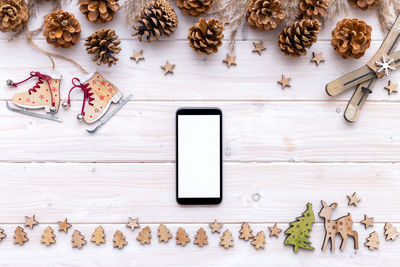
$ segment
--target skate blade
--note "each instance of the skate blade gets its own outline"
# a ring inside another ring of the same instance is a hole
[[[30,111],[25,108],[19,108],[13,107],[9,105],[8,101],[7,100],[6,105],[7,109],[13,112],[20,113],[26,115],[44,119],[60,122],[62,122],[62,120],[55,116],[51,114],[42,114]]]
[[[107,122],[130,100],[133,96],[132,93],[125,98],[122,98],[118,103],[117,107],[115,108],[109,113],[105,115],[99,120],[99,124],[93,129],[86,129],[87,132],[93,134],[95,133]]]

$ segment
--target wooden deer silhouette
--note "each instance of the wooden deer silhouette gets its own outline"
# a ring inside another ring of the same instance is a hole
[[[343,252],[348,236],[352,236],[354,240],[354,249],[358,250],[359,246],[358,241],[358,233],[352,229],[353,223],[350,213],[346,216],[339,218],[336,220],[331,220],[333,210],[337,207],[338,203],[334,203],[329,206],[323,201],[321,201],[323,207],[319,213],[320,217],[324,218],[325,222],[324,223],[326,232],[323,246],[321,251],[325,251],[329,239],[331,239],[331,251],[333,252],[335,249],[335,237],[338,232],[342,236],[342,242],[340,248]]]

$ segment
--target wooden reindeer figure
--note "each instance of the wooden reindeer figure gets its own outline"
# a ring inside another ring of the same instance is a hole
[[[323,201],[321,201],[323,207],[319,213],[320,217],[324,218],[325,222],[324,223],[326,233],[325,234],[324,245],[323,243],[322,251],[326,250],[325,249],[330,238],[331,240],[331,251],[333,252],[335,249],[335,238],[336,234],[340,234],[342,238],[342,242],[340,248],[343,252],[348,236],[352,236],[354,240],[354,249],[358,250],[359,246],[358,241],[358,233],[352,229],[353,223],[350,213],[346,216],[339,218],[336,220],[332,220],[332,213],[335,208],[337,208],[338,203],[334,203],[329,206]]]

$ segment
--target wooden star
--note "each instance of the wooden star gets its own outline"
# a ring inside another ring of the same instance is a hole
[[[347,195],[348,199],[349,199],[348,206],[349,206],[353,205],[357,207],[358,205],[358,203],[361,199],[357,197],[356,192],[354,192],[352,196]]]
[[[366,229],[371,226],[372,228],[373,224],[374,217],[367,217],[367,215],[364,215],[364,220],[360,221],[362,222],[359,222],[365,225],[365,229]]]
[[[141,226],[138,223],[138,218],[133,219],[130,217],[129,216],[129,221],[126,225],[126,227],[131,228],[131,229],[133,232],[135,228],[139,228]]]
[[[319,53],[313,52],[313,59],[312,57],[311,62],[315,62],[318,67],[320,63],[320,62],[324,62],[325,61],[323,57],[322,52]]]
[[[225,63],[226,63],[228,68],[232,65],[236,65],[236,64],[235,60],[236,56],[230,56],[228,53],[226,57],[223,61]]]
[[[389,79],[388,85],[384,87],[384,88],[388,90],[388,95],[391,95],[392,93],[396,93],[399,91],[397,90],[398,84],[396,83],[392,83]]]
[[[263,41],[261,41],[258,43],[253,42],[253,44],[254,48],[253,48],[252,52],[256,52],[260,55],[263,53],[261,52],[267,49],[263,46]]]
[[[38,224],[40,223],[35,220],[35,215],[34,215],[31,217],[25,216],[25,220],[26,220],[24,225],[30,227],[28,228],[33,229],[33,226]]]
[[[282,73],[282,79],[276,82],[280,84],[281,84],[281,88],[284,89],[286,87],[291,87],[290,82],[291,78],[289,77],[285,77]]]
[[[222,25],[225,26],[226,24],[230,24],[229,19],[229,17],[227,16],[222,16],[220,19]]]
[[[164,74],[167,75],[169,73],[174,74],[173,70],[175,66],[175,64],[171,64],[167,61],[166,60],[166,64],[160,67],[164,70]]]
[[[216,232],[220,233],[220,230],[223,225],[223,224],[218,223],[216,219],[214,222],[215,223],[209,224],[209,225],[211,229],[212,234],[213,233]]]
[[[59,225],[59,227],[58,231],[64,231],[66,233],[68,232],[68,228],[72,227],[71,226],[71,224],[68,224],[67,219],[66,217],[63,222],[59,221],[57,222]]]
[[[144,57],[142,55],[143,50],[137,51],[136,50],[133,52],[133,56],[130,57],[131,60],[135,60],[137,64],[140,60],[144,60]]]
[[[277,223],[274,223],[276,224],[272,227],[268,227],[268,228],[270,232],[269,237],[276,236],[277,238],[279,237],[279,233],[283,230],[277,227]]]

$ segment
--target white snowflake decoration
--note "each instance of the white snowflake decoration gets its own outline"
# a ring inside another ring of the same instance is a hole
[[[381,67],[376,71],[379,73],[384,72],[386,76],[389,76],[389,71],[394,71],[395,69],[395,67],[391,65],[394,61],[392,58],[389,58],[388,62],[385,56],[382,56],[381,59],[381,61],[376,61],[375,64],[379,67]]]

